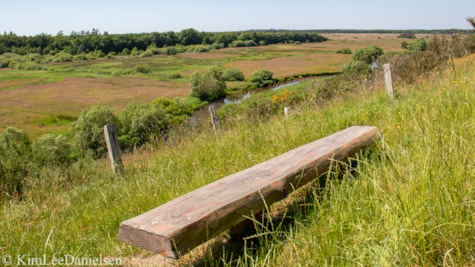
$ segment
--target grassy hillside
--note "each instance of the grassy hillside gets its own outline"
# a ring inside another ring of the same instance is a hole
[[[373,125],[380,128],[384,138],[368,153],[360,156],[358,167],[338,179],[330,171],[325,189],[313,191],[315,197],[298,206],[291,223],[282,229],[278,224],[266,225],[257,236],[249,238],[243,251],[227,249],[222,257],[202,258],[204,248],[199,248],[189,257],[182,260],[180,264],[198,263],[208,265],[284,266],[361,265],[369,266],[394,265],[475,265],[475,219],[475,112],[474,55],[457,61],[457,77],[450,71],[441,76],[434,74],[422,78],[414,85],[395,84],[399,97],[393,101],[386,96],[382,86],[373,91],[366,91],[338,100],[324,107],[309,103],[302,107],[302,114],[286,119],[281,116],[271,118],[268,122],[242,121],[218,135],[206,129],[189,137],[151,146],[140,153],[129,155],[125,160],[125,174],[121,177],[114,177],[104,161],[95,162],[84,159],[67,171],[45,172],[35,183],[35,188],[25,193],[22,200],[1,202],[0,217],[0,255],[26,255],[32,257],[73,255],[77,257],[121,257],[124,263],[132,257],[147,258],[151,254],[117,241],[117,232],[120,222],[150,209],[205,184],[273,157],[293,148],[353,125]],[[261,241],[259,246],[250,246],[257,240]]]

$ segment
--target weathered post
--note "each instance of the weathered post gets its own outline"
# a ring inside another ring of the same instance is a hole
[[[111,162],[111,166],[113,171],[116,175],[121,173],[123,170],[122,158],[120,157],[122,156],[118,140],[117,127],[113,124],[108,124],[104,126],[104,133],[108,151],[109,157]]]
[[[215,107],[214,105],[210,105],[209,108],[210,113],[211,117],[211,121],[214,129],[216,130],[214,131],[219,131],[220,127],[218,118]]]
[[[388,94],[392,100],[394,97],[393,87],[392,78],[390,67],[390,64],[383,64],[384,77],[385,81],[387,95]]]
[[[290,108],[288,107],[284,107],[284,114],[286,118],[288,117],[290,112]]]

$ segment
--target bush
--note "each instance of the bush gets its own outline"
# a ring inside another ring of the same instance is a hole
[[[9,61],[6,57],[0,56],[0,68],[7,68],[9,64]]]
[[[91,107],[89,111],[83,111],[75,122],[73,122],[71,131],[83,154],[89,154],[96,158],[103,156],[107,151],[104,135],[103,128],[106,124],[117,124],[118,121],[111,109],[106,106],[101,106],[99,105]]]
[[[116,53],[114,52],[109,52],[106,56],[107,59],[115,59],[116,57]]]
[[[122,56],[126,56],[130,55],[131,52],[130,51],[128,48],[124,48],[121,53]]]
[[[34,62],[27,62],[21,65],[21,69],[26,70],[41,70],[45,69],[44,67],[39,64],[38,64]]]
[[[338,54],[352,54],[352,51],[348,48],[342,48],[338,50],[335,52]]]
[[[367,64],[371,64],[374,61],[380,56],[384,54],[383,50],[380,48],[376,46],[369,46],[369,47],[361,49],[357,49],[353,55],[353,59],[356,61],[361,61]]]
[[[73,60],[73,56],[72,58],[71,54],[63,52],[60,52],[53,57],[52,62],[56,63],[63,62],[71,62]]]
[[[141,56],[139,57],[149,57],[153,56],[153,52],[149,51],[145,51],[139,55]]]
[[[400,38],[415,39],[417,38],[413,32],[404,32],[406,33],[402,33],[397,37]]]
[[[167,46],[169,47],[162,48],[161,54],[170,55],[175,55],[177,54],[177,50],[176,47],[171,46]]]
[[[352,61],[345,64],[342,69],[342,72],[346,75],[352,76],[357,75],[369,75],[371,71],[370,65],[360,61]]]
[[[169,121],[171,125],[177,125],[184,121],[191,115],[194,110],[193,107],[187,106],[185,102],[178,99],[172,100],[165,98],[160,97],[153,100],[152,103],[153,106],[165,111],[169,117]]]
[[[140,73],[147,74],[145,73],[150,73],[151,71],[149,67],[143,64],[140,64],[136,66],[136,71]]]
[[[78,54],[73,56],[73,60],[75,61],[82,60],[88,60],[89,58],[86,54],[82,53],[83,54]]]
[[[140,145],[156,137],[162,136],[166,131],[169,125],[169,121],[168,116],[164,110],[158,106],[147,104],[131,104],[121,111],[119,117],[122,126],[120,139],[126,147],[131,147],[136,145]]]
[[[237,69],[231,68],[225,70],[223,76],[224,81],[244,81],[245,79],[243,72]]]
[[[168,75],[168,79],[178,79],[182,78],[182,75],[179,73],[173,73],[175,74],[170,74]]]
[[[205,101],[212,101],[224,97],[225,95],[226,84],[223,79],[223,73],[221,69],[222,68],[214,67],[210,69],[205,71],[197,71],[192,74],[190,78],[191,95]]]
[[[252,73],[248,79],[248,81],[255,84],[258,88],[263,87],[274,84],[273,76],[273,72],[269,70],[265,69],[260,69]]]
[[[72,163],[72,159],[71,155],[73,151],[73,148],[71,144],[67,142],[67,138],[65,136],[61,135],[56,136],[51,134],[46,134],[37,138],[33,143],[32,149],[33,161],[40,166],[55,166]]]
[[[132,56],[136,56],[140,54],[140,52],[137,47],[135,47],[131,50],[130,55]]]
[[[25,132],[13,127],[9,127],[0,134],[0,192],[6,193],[7,197],[18,196],[22,194],[23,190],[29,170],[31,157],[31,144]]]

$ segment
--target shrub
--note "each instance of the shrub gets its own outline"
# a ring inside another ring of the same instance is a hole
[[[24,185],[29,171],[31,156],[31,144],[25,132],[13,127],[9,127],[0,134],[0,192],[6,192],[7,197],[18,196],[22,194]]]
[[[179,73],[172,73],[174,74],[169,74],[168,77],[168,79],[178,79],[182,78],[182,75]]]
[[[82,53],[83,54],[78,54],[73,56],[73,60],[75,61],[82,60],[88,60],[89,58],[86,54]]]
[[[136,66],[136,70],[137,72],[147,74],[145,73],[150,73],[151,71],[149,67],[143,64],[140,64]]]
[[[369,75],[371,71],[370,65],[360,61],[352,61],[347,63],[343,66],[342,71],[345,75],[351,76],[358,75]]]
[[[63,52],[60,52],[53,57],[52,62],[56,63],[63,62],[71,62],[73,60],[73,56],[72,58],[71,54]]]
[[[109,52],[106,56],[107,59],[115,59],[116,57],[116,53],[114,52]]]
[[[132,56],[136,56],[140,54],[140,52],[137,47],[135,47],[131,50],[130,55]]]
[[[374,61],[380,56],[384,54],[383,50],[380,48],[376,46],[369,46],[369,47],[361,49],[357,49],[353,55],[353,59],[357,61],[361,61],[367,64],[371,64]]]
[[[225,96],[226,84],[223,79],[223,73],[221,69],[222,68],[215,67],[204,71],[197,71],[192,74],[190,78],[191,95],[205,101],[212,101],[220,98]]]
[[[9,64],[9,61],[6,57],[0,56],[0,68],[7,68]]]
[[[120,139],[126,147],[131,147],[135,145],[140,145],[155,137],[159,137],[164,134],[169,125],[168,116],[164,110],[154,105],[146,104],[131,104],[121,111],[119,117],[122,126]]]
[[[185,102],[178,99],[172,100],[165,98],[160,97],[153,100],[152,103],[153,106],[165,111],[168,115],[170,124],[175,125],[179,124],[187,119],[189,115],[191,115],[193,111],[193,107],[188,107]]]
[[[32,149],[33,161],[40,166],[48,165],[49,166],[55,166],[72,163],[72,159],[71,155],[73,151],[73,148],[71,144],[67,142],[67,138],[65,136],[61,135],[56,136],[51,134],[46,134],[39,137],[33,142]]]
[[[27,62],[21,65],[21,69],[26,70],[41,70],[45,69],[44,67],[39,64],[38,64],[34,62]]]
[[[243,72],[237,69],[231,68],[225,70],[223,76],[224,81],[244,81],[245,79]]]
[[[264,87],[270,85],[272,85],[274,83],[273,76],[273,72],[269,70],[265,69],[260,69],[252,73],[248,79],[249,81],[253,83],[258,87]]]
[[[139,57],[149,57],[153,56],[153,53],[150,51],[145,51],[139,55],[141,56]]]
[[[335,52],[338,54],[352,54],[352,53],[351,49],[347,48],[342,48],[338,50]]]
[[[175,55],[177,54],[177,50],[176,47],[172,46],[168,46],[168,47],[163,48],[161,52],[161,54],[170,55]]]
[[[83,111],[75,122],[73,122],[71,131],[81,150],[85,154],[89,154],[96,158],[97,158],[105,154],[107,150],[103,130],[104,125],[109,124],[117,124],[118,121],[111,109],[106,106],[99,105],[91,107],[89,111]]]
[[[413,32],[404,32],[406,33],[402,33],[397,37],[400,38],[415,39],[417,38]]]
[[[130,55],[130,50],[128,48],[124,48],[121,53],[122,56],[126,56]]]
[[[195,46],[190,46],[187,51],[188,52],[196,53],[207,52],[211,50],[210,46],[206,45],[193,45]]]

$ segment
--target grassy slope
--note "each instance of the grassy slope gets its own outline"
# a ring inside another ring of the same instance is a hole
[[[105,162],[84,162],[89,166],[65,173],[46,172],[43,179],[51,179],[63,184],[76,184],[70,187],[39,187],[27,193],[24,200],[2,203],[0,211],[0,253],[36,255],[115,256],[127,257],[144,254],[142,250],[126,245],[116,240],[118,226],[120,222],[212,181],[263,161],[295,147],[353,125],[375,125],[381,129],[384,138],[371,155],[363,157],[354,176],[346,175],[343,180],[331,180],[320,201],[307,204],[305,216],[299,214],[290,230],[270,235],[270,243],[255,250],[247,250],[243,255],[225,260],[228,264],[267,265],[275,266],[360,264],[365,265],[411,265],[474,264],[474,213],[475,115],[472,107],[475,102],[474,56],[461,61],[459,75],[456,79],[449,76],[426,78],[416,86],[406,87],[398,86],[400,98],[391,102],[381,90],[371,94],[362,94],[349,100],[336,102],[324,110],[312,106],[304,107],[302,114],[291,119],[275,118],[264,124],[242,122],[219,136],[204,132],[170,146],[159,146],[157,152],[130,156],[126,161],[126,174],[120,178],[113,177]]]

